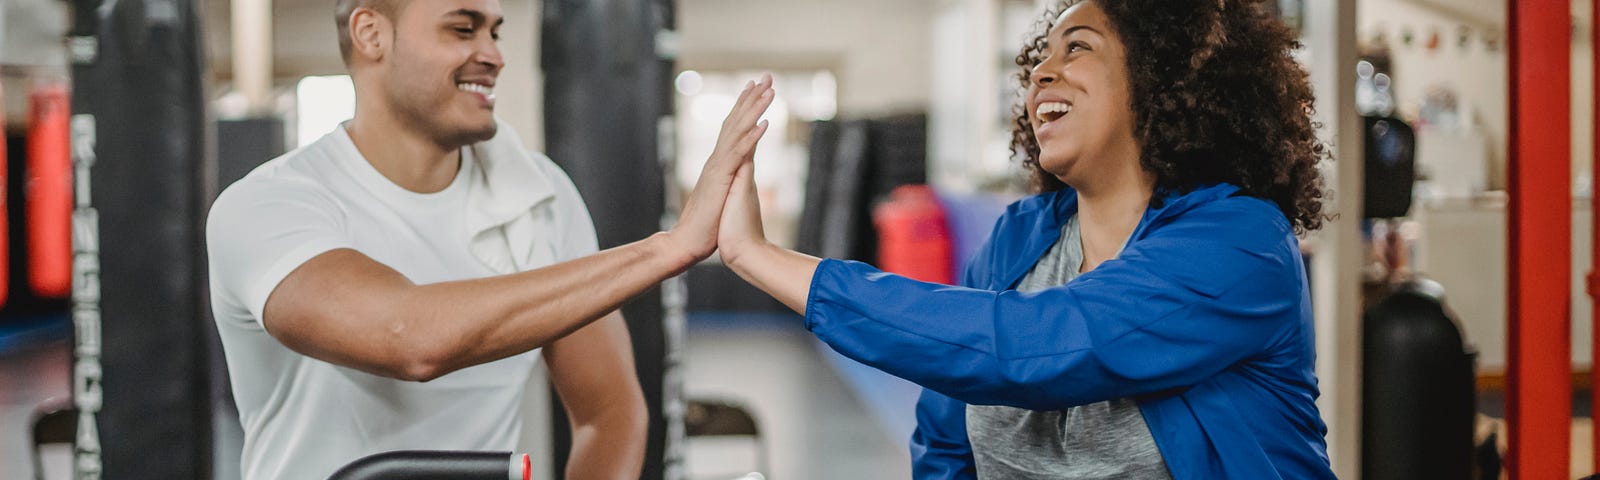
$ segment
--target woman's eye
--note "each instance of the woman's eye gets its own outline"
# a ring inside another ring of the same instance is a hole
[[[1074,41],[1069,44],[1067,49],[1069,53],[1075,52],[1081,50],[1089,50],[1088,45],[1080,41]]]
[[[454,29],[457,33],[465,35],[471,35],[475,32],[472,28],[464,27],[458,27]]]

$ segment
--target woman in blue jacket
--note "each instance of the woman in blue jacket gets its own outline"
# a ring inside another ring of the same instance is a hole
[[[1090,0],[1067,2],[1017,58],[1023,88],[1012,141],[1041,193],[1010,205],[956,287],[918,282],[854,262],[816,259],[769,244],[761,230],[749,163],[734,178],[718,237],[722,257],[739,275],[804,315],[808,330],[846,356],[925,387],[913,441],[914,472],[918,479],[1110,478],[1131,479],[1332,479],[1317,407],[1311,306],[1296,234],[1320,227],[1322,186],[1315,163],[1327,156],[1310,121],[1313,98],[1303,70],[1290,55],[1296,36],[1253,0]]]

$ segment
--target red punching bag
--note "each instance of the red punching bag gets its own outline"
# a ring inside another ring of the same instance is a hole
[[[25,190],[25,216],[27,223],[28,281],[33,293],[42,298],[64,298],[71,292],[71,252],[70,225],[73,202],[72,168],[70,153],[70,93],[64,84],[49,84],[35,89],[30,95],[30,121]]]
[[[899,274],[916,280],[945,284],[953,284],[954,278],[952,238],[944,210],[932,188],[926,185],[905,185],[893,189],[889,202],[880,205],[873,210],[873,221],[879,235],[878,266],[887,272]]]

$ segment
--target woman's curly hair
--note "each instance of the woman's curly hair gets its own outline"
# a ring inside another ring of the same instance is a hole
[[[1224,182],[1239,186],[1243,194],[1274,201],[1298,233],[1319,229],[1326,216],[1322,213],[1323,185],[1317,163],[1329,156],[1327,147],[1317,138],[1312,117],[1314,98],[1306,72],[1290,54],[1300,45],[1295,35],[1258,0],[1066,0],[1040,21],[1035,35],[1014,60],[1020,69],[1016,76],[1024,91],[1030,83],[1030,74],[1047,53],[1047,35],[1059,13],[1074,4],[1094,1],[1106,14],[1126,50],[1135,137],[1140,146],[1142,167],[1154,174],[1157,190],[1188,191],[1200,186]],[[1057,191],[1066,185],[1039,165],[1040,148],[1032,130],[1024,100],[1015,107],[1012,147],[1032,176],[1036,191]]]

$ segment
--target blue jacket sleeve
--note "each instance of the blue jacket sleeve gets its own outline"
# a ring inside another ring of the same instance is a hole
[[[976,480],[976,468],[967,433],[965,421],[965,404],[933,391],[924,389],[917,404],[917,426],[912,435],[910,443],[914,480]]]
[[[815,272],[806,312],[806,325],[820,339],[844,355],[965,403],[1051,410],[1190,387],[1291,337],[1306,294],[1297,261],[1297,243],[1278,212],[1206,206],[1196,208],[1129,245],[1121,255],[1063,286],[1037,292],[992,291],[919,282],[879,271],[863,263],[825,260]]]

